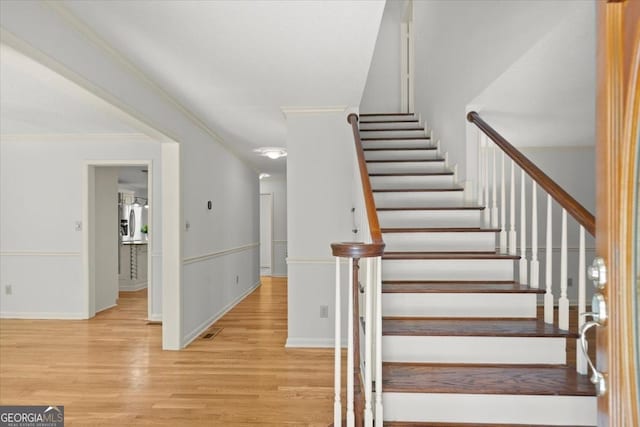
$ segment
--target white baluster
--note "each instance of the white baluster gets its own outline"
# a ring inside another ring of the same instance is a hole
[[[376,402],[375,415],[375,423],[376,427],[383,427],[383,416],[382,393],[382,291],[382,285],[381,280],[382,276],[381,271],[381,257],[376,257],[376,277],[375,284],[376,306],[376,336],[375,340],[376,350],[376,354],[375,358],[376,364],[376,394],[375,398]]]
[[[372,398],[372,363],[373,359],[372,354],[372,324],[373,320],[372,311],[372,276],[373,258],[366,258],[366,265],[365,302],[365,361],[364,365],[365,369],[365,405],[364,412],[365,427],[369,427],[373,425]]]
[[[552,199],[550,195],[547,195],[547,213],[546,236],[546,266],[545,279],[546,291],[544,299],[544,313],[545,323],[553,324],[554,313],[553,312],[554,297],[552,291]]]
[[[528,284],[528,266],[526,256],[526,205],[526,190],[525,171],[521,168],[521,177],[520,216],[520,250],[519,273],[519,282],[522,284]]]
[[[506,187],[505,156],[504,152],[501,152],[501,196],[500,207],[501,211],[500,215],[501,219],[501,230],[499,235],[500,245],[500,253],[507,253],[507,236],[506,213]]]
[[[511,163],[510,184],[510,223],[509,236],[508,253],[511,255],[515,255],[517,251],[516,247],[517,241],[515,227],[515,163],[512,159]]]
[[[482,137],[482,133],[478,130],[478,143],[477,172],[477,198],[479,207],[484,205],[483,195],[484,197],[483,178],[484,176],[483,169],[484,164],[483,160]],[[484,218],[484,212],[483,215]]]
[[[341,279],[340,274],[340,258],[336,256],[335,299],[335,329],[334,333],[335,337],[334,373],[334,426],[342,426],[341,385],[341,353],[342,349],[341,342],[341,296],[340,283]]]
[[[567,292],[568,283],[567,266],[567,214],[564,208],[562,212],[561,250],[561,270],[560,274],[561,294],[559,300],[559,328],[565,330],[569,330],[569,302]]]
[[[354,408],[354,353],[353,355],[354,344],[353,337],[354,329],[353,318],[354,305],[353,292],[353,258],[349,258],[348,296],[348,325],[347,336],[348,340],[347,353],[347,411],[346,415],[347,427],[354,427],[355,423]]]
[[[496,150],[497,148],[494,144],[492,147],[492,198],[491,223],[491,228],[498,228],[498,217],[497,196],[497,192],[496,177],[497,173],[496,160]]]
[[[491,222],[491,211],[489,205],[489,163],[488,142],[488,138],[484,135],[484,153],[483,157],[484,165],[484,172],[483,176],[484,184],[483,182],[484,194],[484,200],[486,204],[486,207],[484,211],[484,226],[488,228]]]
[[[538,249],[538,227],[537,204],[537,183],[532,179],[532,232],[531,236],[532,242],[531,244],[532,248],[532,252],[530,264],[530,282],[529,286],[532,288],[539,288],[539,272]]]
[[[585,318],[581,314],[586,312],[586,295],[585,297],[586,288],[585,271],[586,267],[585,244],[585,231],[583,225],[578,228],[580,233],[579,252],[579,262],[578,285],[578,330],[584,324]],[[576,367],[578,373],[586,375],[587,373],[587,363],[585,355],[582,351],[576,351]],[[576,349],[580,349],[580,339],[576,339]]]

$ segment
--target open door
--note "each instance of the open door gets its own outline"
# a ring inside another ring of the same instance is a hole
[[[601,0],[598,5],[598,76],[596,169],[597,181],[596,234],[596,250],[600,263],[589,272],[601,296],[600,304],[594,304],[594,321],[600,324],[597,328],[597,371],[592,378],[599,381],[598,426],[640,426],[639,408],[639,357],[640,301],[638,253],[640,236],[638,223],[639,163],[638,123],[640,119],[640,0],[609,1]]]

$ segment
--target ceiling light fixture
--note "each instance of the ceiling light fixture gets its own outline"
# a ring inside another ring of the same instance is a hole
[[[283,157],[287,156],[286,149],[279,147],[262,147],[252,150],[260,155],[265,156],[269,158],[274,160]]]
[[[267,178],[271,176],[270,174],[266,173],[260,173],[259,178],[261,180],[265,178]]]

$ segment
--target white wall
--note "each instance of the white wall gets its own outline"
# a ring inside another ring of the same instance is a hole
[[[330,247],[330,243],[350,240],[352,223],[351,209],[353,205],[352,182],[355,151],[350,126],[346,121],[346,112],[291,113],[287,115],[287,145],[288,149],[287,166],[288,276],[288,337],[287,346],[333,346],[335,303],[335,281],[334,262]],[[320,318],[320,305],[328,306],[329,318]],[[345,304],[342,308],[342,319],[346,319]],[[342,288],[345,296],[346,286]]]
[[[183,293],[183,343],[186,344],[245,295],[259,285],[259,181],[256,173],[218,144],[212,143],[188,144],[183,147],[183,211],[185,226],[184,240]],[[208,200],[212,200],[212,210],[207,209]]]
[[[86,318],[85,288],[82,266],[82,231],[76,231],[76,222],[82,222],[82,204],[83,172],[88,160],[151,160],[154,178],[153,224],[161,224],[160,144],[145,138],[90,139],[77,136],[66,140],[62,137],[51,140],[1,140],[0,145],[0,274],[2,293],[0,300],[0,317],[52,318]],[[161,227],[157,226],[152,243],[153,294],[149,296],[152,300],[152,314],[160,319],[162,307],[162,272],[161,267],[162,243]],[[3,287],[12,284],[13,295],[5,295]]]
[[[286,263],[287,253],[287,180],[285,174],[272,174],[271,177],[265,178],[260,181],[260,194],[273,194],[273,250],[272,254],[273,270],[271,273],[274,276],[287,276],[287,267]]]
[[[456,2],[433,0],[425,2],[414,2],[415,65],[416,79],[416,111],[421,112],[434,132],[449,152],[452,163],[458,163],[461,178],[466,177],[467,163],[466,141],[465,120],[466,109],[477,97],[515,62],[549,33],[559,26],[573,25],[572,16],[584,9],[593,8],[592,2],[563,0],[541,1],[526,0],[514,2],[461,0]],[[580,107],[581,96],[574,99],[562,90],[563,85],[553,81],[552,75],[547,75],[546,85],[542,84],[530,85],[528,81],[519,81],[522,86],[529,86],[530,91],[542,91],[552,97],[546,101],[547,106],[562,98],[565,108]],[[544,61],[530,65],[541,68],[552,65],[551,61]],[[529,117],[528,126],[535,125],[535,117]],[[494,107],[488,102],[482,108],[490,110]],[[556,48],[561,54],[565,53],[566,46]],[[577,127],[586,126],[584,122],[573,122]],[[524,132],[529,128],[520,126],[520,131]],[[522,103],[527,103],[529,99],[518,99]],[[544,116],[546,110],[541,110],[537,113]]]
[[[114,167],[96,167],[90,169],[89,176],[93,175],[93,183],[90,198],[90,208],[94,213],[89,217],[94,219],[90,232],[93,236],[90,260],[95,292],[95,313],[114,306],[117,302],[119,286],[118,281],[119,235],[117,182],[118,176],[118,170]]]
[[[404,0],[395,0],[386,2],[373,56],[359,110],[365,113],[378,112],[401,112],[401,48],[400,27],[408,2]]]

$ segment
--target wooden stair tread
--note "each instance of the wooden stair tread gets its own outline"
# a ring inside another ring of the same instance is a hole
[[[385,252],[382,257],[383,259],[392,260],[408,260],[431,259],[507,259],[516,260],[521,258],[517,255],[502,254],[495,252],[482,252],[476,251],[462,252],[458,251],[454,252]]]
[[[418,233],[441,232],[499,232],[502,230],[495,228],[462,227],[428,227],[420,228],[416,227],[410,228],[397,228],[382,228],[381,231],[383,233]]]
[[[454,171],[436,171],[434,172],[419,172],[413,173],[409,172],[401,173],[395,172],[397,173],[370,173],[369,176],[372,177],[394,177],[409,176],[413,177],[428,176],[433,176],[454,175]]]
[[[403,120],[365,120],[358,122],[361,124],[367,124],[386,123],[417,123],[420,121],[417,119],[405,119]]]
[[[368,131],[374,132],[395,131],[425,131],[424,127],[411,127],[401,128],[397,127],[399,128],[378,128],[360,129],[360,132],[370,132]]]
[[[430,140],[430,136],[424,135],[426,136],[419,136],[391,137],[363,137],[362,136],[361,141],[377,141],[398,140],[424,140],[422,139]]]
[[[499,424],[493,423],[489,424],[479,423],[458,423],[460,422],[453,423],[431,422],[414,422],[392,421],[387,421],[383,423],[385,427],[560,427],[556,425],[520,424]]]
[[[390,112],[392,113],[386,112],[388,113],[362,113],[361,112],[360,117],[379,116],[412,116],[416,113],[395,112]]]
[[[372,189],[372,192],[376,193],[392,193],[397,192],[401,193],[408,192],[437,192],[460,191],[464,191],[464,188],[460,187],[433,187],[431,188],[416,188],[394,189]]]
[[[363,148],[363,151],[367,152],[386,151],[428,151],[437,150],[437,146],[426,146],[422,147],[408,147],[386,148]]]
[[[543,320],[535,319],[475,318],[383,318],[382,334],[389,336],[473,336],[496,337],[545,337],[578,338],[578,333],[562,330],[551,324],[546,324]]]
[[[393,282],[389,283],[383,283],[382,288],[382,293],[528,293],[542,294],[546,291],[541,288],[533,288],[517,283],[448,283],[444,282],[440,283],[412,283]]]
[[[435,204],[430,206],[416,207],[405,206],[377,208],[377,211],[425,211],[448,210],[483,210],[486,208],[484,206],[470,205],[461,205],[457,206],[445,205],[439,205]]]
[[[551,365],[495,365],[383,363],[383,392],[416,393],[473,394],[543,395],[590,396],[595,396],[595,390],[587,376],[577,374],[574,367]]]
[[[434,158],[430,159],[402,159],[380,160],[366,160],[366,163],[392,163],[413,162],[443,162],[446,160],[443,158]]]

